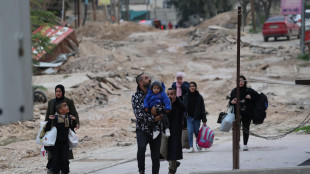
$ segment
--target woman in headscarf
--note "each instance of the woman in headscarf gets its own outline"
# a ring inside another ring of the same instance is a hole
[[[195,134],[196,138],[197,138],[201,121],[202,121],[205,126],[207,121],[206,116],[206,114],[204,102],[203,98],[197,89],[197,84],[194,82],[190,82],[189,85],[189,93],[185,96],[184,97],[184,103],[187,108],[187,118],[188,140],[189,140],[190,152],[194,152],[193,145],[193,133]],[[197,150],[200,150],[199,146]]]
[[[55,115],[56,111],[56,105],[61,102],[66,102],[68,107],[69,107],[69,111],[68,115],[71,115],[75,117],[77,125],[75,129],[78,129],[79,127],[79,116],[76,110],[73,100],[69,99],[70,98],[65,97],[65,89],[63,85],[60,84],[55,87],[55,98],[50,100],[48,103],[48,107],[46,113],[45,122],[46,120],[47,122],[50,115]],[[48,162],[46,168],[50,169],[52,165],[52,156],[50,152],[46,149],[48,152]],[[69,159],[73,159],[73,155],[72,150],[70,150],[68,156],[69,154]]]
[[[176,91],[176,97],[178,97],[180,101],[183,101],[184,96],[188,93],[189,89],[189,83],[186,81],[184,81],[184,75],[185,77],[184,73],[180,72],[177,72],[176,75],[176,81],[174,82],[173,83],[171,87],[175,89]],[[182,122],[183,128],[183,129],[187,129],[187,122],[185,117]]]
[[[172,83],[172,88],[176,89],[176,96],[182,101],[183,101],[183,97],[188,93],[189,87],[189,83],[186,81],[184,81],[184,75],[185,77],[184,73],[180,72],[177,72],[176,75],[176,81]]]
[[[258,99],[258,93],[254,90],[250,88],[247,87],[247,83],[246,78],[242,75],[241,75],[239,80],[240,94],[240,98],[239,107],[241,119],[243,134],[243,143],[244,145],[243,150],[245,151],[249,150],[247,145],[249,137],[249,134],[251,119],[253,111],[253,106],[254,102]],[[234,110],[236,113],[237,93],[237,89],[235,88],[231,91],[229,104],[234,106]]]

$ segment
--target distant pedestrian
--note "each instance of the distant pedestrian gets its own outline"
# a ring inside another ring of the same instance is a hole
[[[79,124],[80,126],[79,120],[79,116],[76,110],[74,103],[74,101],[66,97],[65,96],[65,89],[63,85],[60,84],[55,87],[55,98],[50,100],[48,103],[48,107],[46,112],[45,121],[47,121],[49,120],[49,116],[54,115],[55,115],[56,111],[56,106],[57,104],[62,102],[66,102],[69,108],[69,113],[67,114],[74,116],[76,119],[76,130],[79,129]],[[46,150],[48,151],[48,164],[47,162],[46,168],[49,169],[52,167],[52,163],[53,159],[52,160],[52,155],[47,148]],[[69,152],[69,159],[73,159],[73,154],[71,149]]]
[[[240,107],[239,107],[241,118],[242,127],[243,133],[243,145],[244,143],[243,150],[246,151],[248,150],[247,142],[248,144],[249,135],[248,131],[250,130],[251,118],[251,117],[253,113],[253,108],[254,102],[258,99],[258,95],[259,95],[256,91],[252,89],[247,87],[247,83],[246,78],[242,75],[241,75],[239,80],[240,94],[240,101],[239,103]],[[237,89],[235,88],[231,91],[229,103],[235,107],[234,111],[236,112],[237,94]]]
[[[171,22],[169,20],[168,27],[169,29],[173,29],[173,26]]]
[[[189,92],[184,98],[184,103],[187,108],[187,123],[188,135],[190,150],[190,152],[194,152],[193,143],[193,132],[195,135],[197,139],[197,137],[199,132],[200,122],[202,121],[204,126],[205,126],[207,121],[205,107],[203,98],[197,89],[197,84],[194,82],[190,82],[189,85]],[[197,149],[200,150],[200,149],[197,145]]]
[[[180,162],[176,160],[178,160],[183,159],[182,148],[182,122],[184,113],[186,109],[185,105],[181,102],[179,98],[176,97],[176,92],[174,88],[170,88],[167,90],[167,94],[172,104],[172,109],[168,116],[170,124],[169,126],[171,131],[171,136],[169,137],[168,144],[168,152],[167,159],[169,162],[169,174],[173,174],[176,173],[177,169],[180,165]]]
[[[163,114],[162,120],[164,124],[165,132],[166,136],[170,136],[169,123],[168,116],[167,118],[167,113],[169,113],[171,109],[171,103],[166,93],[165,92],[165,86],[163,82],[157,81],[153,81],[148,89],[147,95],[146,96],[144,100],[144,108],[146,112],[150,111],[152,109],[151,108],[155,107],[158,114]],[[159,126],[160,122],[155,123],[154,125],[152,121],[151,123],[151,127],[153,128],[153,139],[154,139],[159,135],[160,131]]]
[[[146,147],[149,143],[151,152],[152,166],[152,174],[158,174],[160,167],[160,155],[161,137],[161,133],[156,137],[158,138],[153,139],[153,131],[151,127],[152,123],[160,121],[163,114],[157,115],[155,107],[151,111],[152,114],[150,114],[144,110],[144,99],[147,93],[147,90],[151,83],[151,78],[144,73],[142,73],[136,77],[137,89],[136,93],[132,94],[132,106],[136,119],[136,133],[138,150],[137,153],[138,168],[140,174],[145,174],[145,157]],[[159,125],[160,130],[162,131],[162,126]]]

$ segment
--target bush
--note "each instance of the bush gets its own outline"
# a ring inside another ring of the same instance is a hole
[[[299,54],[298,57],[298,59],[305,60],[305,61],[309,61],[309,54]]]

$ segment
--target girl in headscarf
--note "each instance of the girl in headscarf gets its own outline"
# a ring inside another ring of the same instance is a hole
[[[206,116],[205,107],[203,98],[197,89],[197,84],[194,82],[190,82],[189,85],[189,93],[185,96],[184,97],[184,103],[187,108],[187,121],[188,137],[190,149],[190,152],[194,152],[193,145],[193,133],[195,134],[196,138],[197,138],[201,121],[202,121],[205,126],[207,121]],[[199,146],[197,150],[200,150]]]
[[[248,144],[249,135],[248,131],[250,131],[250,127],[251,119],[253,111],[253,106],[254,102],[258,99],[258,94],[256,91],[252,89],[247,87],[247,83],[246,78],[242,75],[241,75],[239,80],[240,94],[240,98],[239,107],[241,119],[243,134],[243,143],[244,145],[243,150],[246,151],[248,150],[247,142]],[[229,104],[234,106],[235,107],[234,111],[236,112],[237,94],[237,89],[235,88],[231,91]]]
[[[69,107],[69,111],[68,115],[71,115],[75,117],[77,125],[75,129],[78,129],[80,124],[79,123],[79,116],[76,110],[73,100],[69,99],[70,98],[65,97],[65,89],[63,85],[60,84],[55,87],[55,98],[50,100],[48,103],[48,107],[46,113],[45,121],[48,121],[50,115],[55,115],[56,111],[56,108],[55,108],[57,104],[62,102],[66,102],[68,107]],[[46,149],[48,152],[48,162],[46,168],[50,169],[52,165],[52,159],[51,154],[48,149]],[[68,156],[69,154],[69,159],[73,159],[73,155],[72,150],[70,150]]]
[[[184,79],[185,74],[181,72],[177,72],[176,75],[176,81],[174,82],[173,83],[171,87],[175,89],[176,91],[176,97],[178,97],[180,101],[183,101],[184,96],[188,93],[189,89],[189,84],[186,80],[185,82]],[[183,128],[183,129],[187,129],[187,122],[185,117],[182,122]]]
[[[187,81],[183,81],[184,79],[184,75],[185,77],[184,73],[180,72],[177,72],[176,75],[176,81],[172,83],[172,88],[176,89],[176,96],[182,101],[183,101],[183,97],[188,93],[189,87],[189,83]]]

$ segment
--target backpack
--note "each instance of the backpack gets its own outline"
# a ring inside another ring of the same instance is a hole
[[[211,129],[211,128],[206,126],[202,126],[198,134],[196,142],[197,143],[199,147],[206,148],[210,148],[212,146],[214,138],[214,133]]]
[[[254,104],[253,112],[252,116],[253,124],[261,124],[263,123],[265,118],[266,118],[266,111],[268,107],[268,101],[266,95],[264,93],[260,93],[262,94],[259,94],[259,96],[257,100]]]

